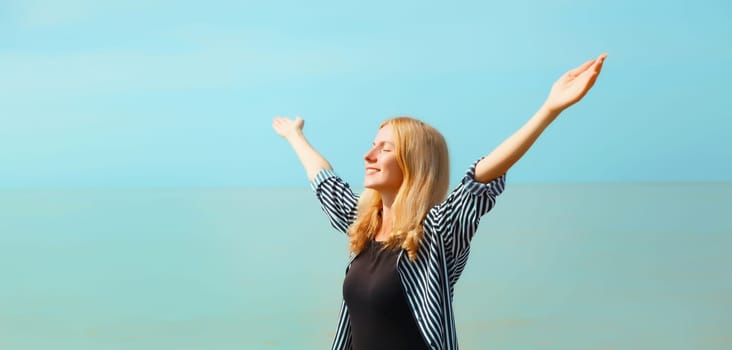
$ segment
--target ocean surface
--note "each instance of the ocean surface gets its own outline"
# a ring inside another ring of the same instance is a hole
[[[0,350],[195,349],[328,349],[335,329],[348,253],[346,238],[331,229],[309,188],[237,188],[229,189],[49,190],[0,190]],[[508,185],[494,210],[484,216],[473,243],[470,261],[454,293],[459,341],[462,349],[652,350],[732,349],[732,204],[732,183],[598,184]]]

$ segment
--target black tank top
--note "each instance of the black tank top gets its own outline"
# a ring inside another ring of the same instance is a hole
[[[407,350],[423,350],[427,349],[407,302],[397,269],[397,258],[400,250],[381,250],[382,243],[371,240],[366,247],[352,262],[344,280],[343,291],[343,296],[350,315],[352,338],[352,346],[354,350],[369,350],[373,349],[386,350],[392,349]]]

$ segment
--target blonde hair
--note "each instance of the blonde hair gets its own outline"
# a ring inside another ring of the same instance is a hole
[[[380,125],[380,129],[388,125],[392,127],[394,137],[397,162],[403,174],[403,180],[392,205],[392,229],[387,238],[385,248],[402,248],[406,250],[410,260],[415,261],[423,234],[423,222],[429,210],[435,205],[441,202],[446,196],[449,184],[449,161],[447,145],[443,136],[431,126],[419,120],[408,117],[397,117],[385,121]],[[381,195],[378,191],[366,188],[359,198],[356,221],[349,227],[348,234],[350,238],[350,251],[358,254],[378,232],[382,225],[381,211],[382,207]]]

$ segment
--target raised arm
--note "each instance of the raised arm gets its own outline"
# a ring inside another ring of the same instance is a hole
[[[323,169],[333,169],[327,160],[310,145],[303,133],[304,120],[298,115],[294,120],[284,117],[274,117],[272,125],[276,133],[286,139],[291,145],[300,160],[306,171],[309,181],[313,181],[316,175]]]
[[[606,54],[602,54],[597,59],[591,60],[578,67],[567,72],[554,83],[548,97],[540,109],[533,115],[529,121],[477,164],[475,178],[479,182],[487,183],[505,173],[524,155],[550,123],[554,121],[562,111],[582,99],[593,85],[602,68]]]

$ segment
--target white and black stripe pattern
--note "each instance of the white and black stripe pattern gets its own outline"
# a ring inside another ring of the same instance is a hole
[[[454,350],[458,347],[452,303],[454,287],[465,267],[469,254],[470,242],[477,229],[480,217],[494,207],[496,197],[504,191],[506,173],[486,184],[474,180],[476,161],[469,169],[459,185],[448,195],[447,199],[430,210],[424,221],[424,234],[415,261],[411,261],[405,256],[404,251],[400,252],[397,262],[399,275],[411,309],[421,333],[430,348],[436,350]],[[349,226],[355,221],[358,198],[346,183],[331,170],[323,170],[316,175],[311,185],[333,227],[345,234]],[[332,346],[332,350],[342,350],[351,349],[351,330],[349,314],[345,302],[342,301],[337,331]]]

